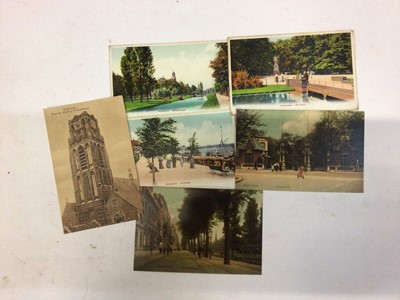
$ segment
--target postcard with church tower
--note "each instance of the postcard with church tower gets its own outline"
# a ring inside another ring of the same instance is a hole
[[[44,109],[50,147],[59,200],[64,233],[68,233],[139,219],[143,209],[126,116],[122,97],[116,97],[91,101]]]
[[[212,42],[198,42],[167,44],[110,46],[111,91],[113,96],[123,95],[125,107],[129,117],[163,116],[170,115],[185,115],[195,113],[205,113],[219,111],[229,111],[229,89],[227,45],[226,41],[216,41]]]
[[[234,114],[237,109],[265,109],[336,110],[353,110],[358,108],[358,103],[356,95],[356,81],[354,60],[353,31],[348,31],[294,34],[230,38],[228,42],[229,47],[231,100],[231,107]]]

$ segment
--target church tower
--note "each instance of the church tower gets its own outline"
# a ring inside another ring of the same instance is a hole
[[[99,129],[97,119],[85,111],[79,115],[75,115],[68,123],[69,127],[69,140],[70,161],[76,204],[77,216],[79,224],[92,226],[106,225],[105,205],[109,192],[113,187],[113,178],[104,139]]]
[[[176,81],[176,75],[174,71],[173,70],[171,79],[175,81]]]

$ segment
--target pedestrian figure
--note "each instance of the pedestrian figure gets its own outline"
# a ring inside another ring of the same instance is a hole
[[[164,169],[163,163],[163,159],[160,155],[158,158],[159,165],[159,169]]]
[[[190,156],[190,168],[195,168],[195,164],[193,156]]]
[[[273,168],[275,172],[278,172],[279,168],[279,164],[277,163],[275,163]]]
[[[175,155],[173,155],[172,160],[173,169],[174,168],[176,168],[176,159]]]
[[[301,177],[301,178],[305,179],[304,174],[304,170],[303,166],[299,168],[297,175],[297,179]]]
[[[254,168],[252,169],[257,170],[258,170],[257,167],[257,160],[255,160],[254,164]]]
[[[278,84],[279,78],[278,74],[275,74],[275,80],[276,84]]]
[[[161,241],[159,244],[159,252],[161,255],[163,247],[163,243]]]
[[[182,168],[183,166],[183,157],[180,158],[180,164]]]
[[[201,259],[201,255],[202,251],[203,250],[201,246],[199,245],[198,251],[198,255],[199,259]]]

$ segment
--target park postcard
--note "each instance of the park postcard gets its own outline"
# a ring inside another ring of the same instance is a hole
[[[129,118],[128,120],[134,154],[140,186],[208,188],[218,188],[235,189],[235,171],[234,160],[235,138],[234,119],[229,112],[212,113],[184,116],[141,118]]]
[[[44,109],[50,147],[62,219],[62,227],[65,234],[137,219],[139,213],[142,209],[142,203],[125,110],[122,97],[117,97],[77,103]]]
[[[122,95],[128,116],[161,116],[171,114],[178,115],[194,113],[206,113],[210,111],[229,111],[229,88],[227,42],[199,42],[170,44],[114,46],[110,46],[110,56],[112,92],[113,96]]]
[[[364,112],[358,111],[274,110],[250,110],[238,109],[236,127],[236,188],[241,189],[288,191],[335,192],[347,192],[362,193],[364,178]]]
[[[235,37],[229,39],[230,81],[231,108],[234,113],[236,109],[273,109],[342,110],[353,110],[358,108],[358,103],[356,95],[356,79],[354,75],[355,66],[354,61],[353,31],[308,34],[295,34],[247,37]]]
[[[195,189],[147,187],[141,187],[144,207],[143,218],[136,221],[134,271],[148,271],[194,273],[233,274],[260,275],[262,260],[262,230],[263,220],[262,199],[263,195],[262,191],[214,189]]]

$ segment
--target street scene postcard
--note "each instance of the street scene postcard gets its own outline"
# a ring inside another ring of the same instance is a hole
[[[363,193],[364,163],[364,113],[359,111],[319,111],[281,110],[237,110],[236,135],[236,175],[237,179],[236,188],[241,189],[329,192],[350,192]]]
[[[229,112],[158,118],[128,119],[132,145],[139,178],[140,186],[156,186],[204,188],[218,188],[235,189],[235,169],[234,160],[235,138],[234,121]]]
[[[263,195],[261,191],[212,189],[196,189],[141,187],[144,211],[142,219],[136,221],[134,264],[134,271],[180,272],[187,273],[238,274],[261,275],[262,255],[262,231],[263,217],[262,200]]]
[[[50,147],[61,213],[64,233],[69,233],[137,219],[138,215],[142,210],[142,204],[125,111],[122,97],[116,97],[91,101],[44,109]]]
[[[110,56],[112,92],[114,96],[122,95],[128,116],[158,116],[197,113],[206,113],[210,111],[229,111],[229,88],[227,42],[207,42],[179,43],[175,44],[110,46]]]
[[[269,36],[230,38],[228,42],[229,48],[231,93],[231,106],[233,113],[237,109],[276,109],[339,110],[353,110],[358,108],[358,103],[356,95],[356,79],[354,75],[354,58],[353,35],[352,31],[342,32],[307,34],[275,35]]]

